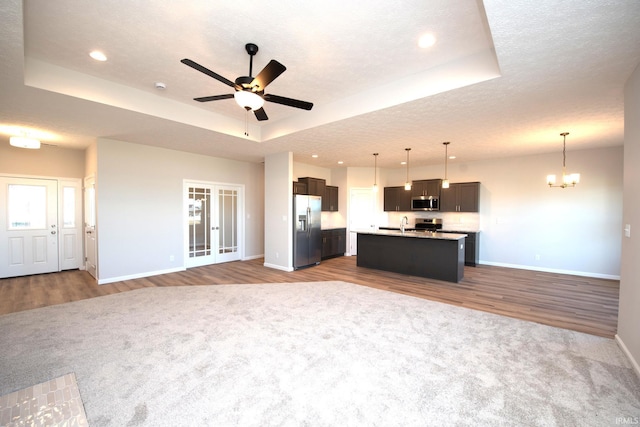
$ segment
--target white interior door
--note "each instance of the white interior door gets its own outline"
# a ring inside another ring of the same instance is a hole
[[[60,270],[79,269],[83,264],[82,235],[82,193],[81,180],[77,179],[62,179],[58,181],[58,218],[59,264]]]
[[[352,188],[350,192],[349,215],[349,255],[357,255],[357,234],[351,232],[352,230],[365,229],[370,229],[375,227],[376,220],[375,216],[376,208],[376,193],[370,188]]]
[[[215,183],[185,182],[186,242],[187,251],[185,264],[187,268],[236,260],[240,260],[242,236],[241,218],[242,213],[241,186],[214,184]]]
[[[85,268],[94,278],[98,279],[97,247],[96,210],[96,206],[95,177],[86,177],[84,183],[84,199],[85,205],[84,218],[85,252]]]
[[[0,210],[0,277],[11,277],[59,271],[58,246],[58,199],[57,195],[58,185],[57,180],[21,178],[15,177],[0,177],[0,200],[5,202]]]

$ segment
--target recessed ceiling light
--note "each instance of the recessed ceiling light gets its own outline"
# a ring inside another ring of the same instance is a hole
[[[345,162],[342,161],[338,161],[338,164],[342,164]]]
[[[102,62],[107,60],[107,58],[105,54],[101,52],[96,50],[97,51],[91,51],[89,55],[94,59],[98,61],[102,61]]]
[[[406,161],[401,161],[400,164],[402,165],[406,165]]]
[[[318,155],[317,154],[313,154],[312,157],[313,158],[318,158]]]
[[[420,48],[428,48],[432,46],[436,43],[436,39],[434,35],[429,33],[422,35],[419,39],[418,44]]]
[[[451,159],[456,159],[456,156],[454,155],[452,155],[447,158]]]

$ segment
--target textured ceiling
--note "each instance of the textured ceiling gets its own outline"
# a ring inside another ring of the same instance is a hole
[[[270,153],[293,151],[295,160],[324,167],[371,166],[374,152],[379,152],[378,166],[397,167],[410,146],[412,165],[442,163],[444,141],[451,141],[449,151],[462,161],[552,152],[561,150],[560,132],[568,130],[567,151],[623,144],[623,86],[640,59],[640,2],[628,0],[610,1],[594,0],[540,1],[406,0],[400,6],[380,0],[351,5],[345,1],[217,2],[198,0],[188,2],[111,0],[107,2],[4,0],[0,5],[4,23],[0,30],[0,143],[7,143],[13,125],[42,132],[42,141],[56,146],[81,149],[101,137],[259,163]],[[273,58],[288,68],[265,92],[314,102],[311,112],[266,102],[268,122],[258,122],[231,100],[197,103],[193,97],[231,93],[231,88],[180,63],[181,58],[189,58],[229,79],[248,74],[249,58],[243,47],[249,41],[261,48],[254,59],[254,75]],[[428,31],[438,38],[433,48],[419,49],[416,40]],[[100,64],[87,56],[91,49],[103,50],[110,60]],[[154,88],[155,81],[167,84],[163,92]],[[249,137],[242,135],[248,123]]]

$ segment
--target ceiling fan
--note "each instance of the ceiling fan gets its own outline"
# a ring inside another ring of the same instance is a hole
[[[271,60],[257,76],[252,77],[253,57],[258,51],[258,45],[251,43],[247,43],[245,48],[250,57],[249,76],[240,76],[233,82],[189,59],[181,59],[182,63],[195,69],[235,89],[235,93],[194,98],[195,101],[206,102],[234,98],[239,105],[249,111],[253,111],[258,121],[268,120],[268,117],[263,107],[264,101],[271,102],[300,109],[311,110],[313,106],[313,103],[271,94],[265,94],[264,91],[267,86],[281,74],[286,70],[286,67],[277,61]]]

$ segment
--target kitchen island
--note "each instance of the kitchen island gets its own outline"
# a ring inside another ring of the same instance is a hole
[[[459,283],[464,276],[465,234],[413,231],[373,230],[371,231],[357,231],[357,262],[358,266]]]

